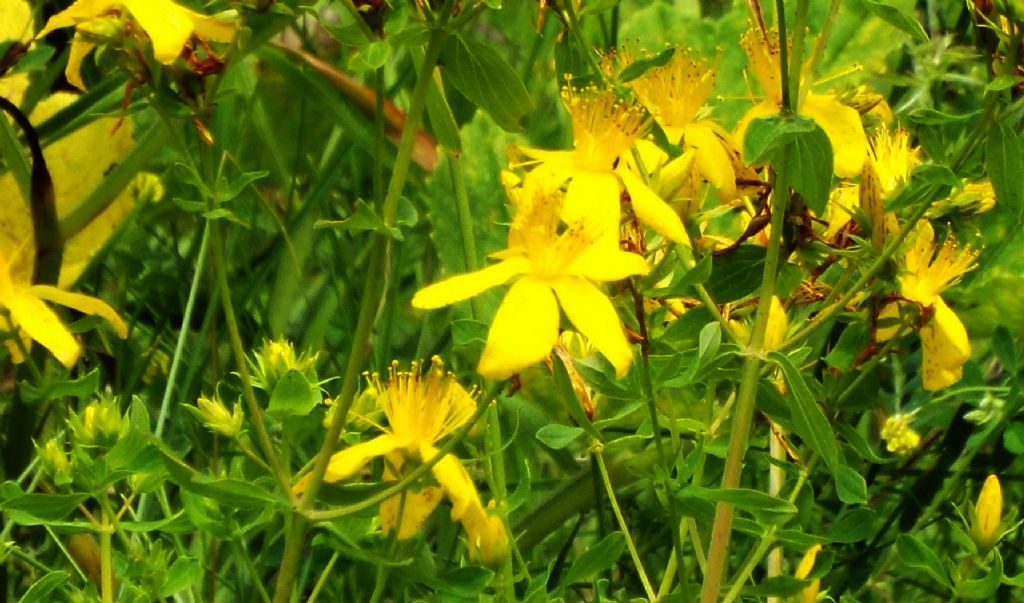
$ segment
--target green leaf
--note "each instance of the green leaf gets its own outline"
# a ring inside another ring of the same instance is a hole
[[[669,48],[653,56],[640,58],[636,60],[625,68],[619,74],[619,80],[623,83],[627,83],[641,76],[652,69],[666,65],[672,58],[677,49],[675,48]]]
[[[825,360],[828,365],[842,372],[849,372],[853,367],[854,362],[871,339],[871,333],[863,322],[857,321],[846,326],[832,350],[825,356]]]
[[[1018,134],[1003,124],[999,124],[991,129],[985,143],[985,166],[999,203],[1014,214],[1019,221],[1024,214],[1024,146]]]
[[[38,525],[61,520],[77,508],[77,506],[87,499],[89,495],[84,493],[72,494],[33,494],[21,494],[0,503],[0,508],[6,512],[8,518],[15,523],[23,525]]]
[[[711,274],[706,284],[707,289],[712,298],[720,304],[736,301],[747,297],[757,291],[761,284],[766,254],[766,248],[755,245],[743,245],[725,254],[713,257]]]
[[[922,25],[912,16],[907,14],[895,7],[889,5],[879,0],[864,0],[864,5],[867,10],[887,23],[909,35],[913,39],[918,42],[927,43],[929,40],[928,36]]]
[[[1003,444],[1007,451],[1015,455],[1020,455],[1024,454],[1024,423],[1017,422],[1008,426],[1003,435]]]
[[[864,477],[858,472],[852,468],[846,465],[840,465],[839,469],[836,473],[834,478],[838,496],[841,501],[847,504],[861,504],[867,502],[867,489]]]
[[[833,153],[830,141],[824,131],[810,118],[798,115],[778,115],[752,120],[745,136],[743,154],[745,161],[750,164],[770,162],[776,170],[785,174],[789,186],[802,195],[806,204],[820,216],[824,213],[830,192],[833,168]]]
[[[717,352],[720,345],[722,336],[720,324],[717,322],[712,322],[705,325],[701,330],[699,338],[698,356],[701,363],[706,362],[709,358],[713,358]]]
[[[897,550],[904,563],[912,568],[922,570],[943,586],[950,587],[951,585],[947,572],[940,559],[934,551],[909,534],[901,534],[896,540]]]
[[[168,598],[198,583],[202,575],[201,567],[196,559],[185,557],[180,557],[171,564],[167,571],[165,579],[159,590],[160,597]]]
[[[832,426],[817,403],[801,373],[786,356],[778,352],[770,352],[767,357],[781,368],[790,392],[792,419],[794,430],[809,447],[820,455],[834,475],[839,473],[839,455],[838,446]]]
[[[935,164],[925,164],[917,167],[912,171],[909,184],[899,193],[894,197],[886,201],[884,205],[886,210],[893,211],[915,206],[922,203],[928,203],[947,196],[953,188],[960,186],[960,180],[948,167]]]
[[[99,369],[94,369],[86,375],[77,379],[61,380],[47,384],[42,388],[38,388],[26,381],[19,382],[19,389],[25,400],[31,402],[70,397],[81,398],[89,398],[98,391],[100,384]]]
[[[832,542],[843,543],[853,543],[862,541],[869,537],[874,531],[874,523],[877,517],[877,512],[867,507],[855,507],[841,515],[833,524],[827,535]]]
[[[485,567],[475,566],[466,566],[443,572],[438,577],[443,586],[438,590],[462,599],[476,600],[481,597],[482,592],[490,583],[494,576],[493,572]]]
[[[58,598],[51,596],[52,592],[67,582],[69,577],[67,573],[60,571],[53,571],[38,579],[19,600],[19,603],[48,603]]]
[[[1004,579],[1004,571],[1003,562],[997,549],[993,555],[992,567],[984,577],[973,580],[967,580],[958,584],[955,590],[956,594],[965,599],[979,601],[992,601],[997,590]]]
[[[540,428],[536,433],[536,438],[548,447],[555,450],[560,450],[566,447],[585,432],[582,428],[557,424],[548,424]]]
[[[293,415],[306,416],[320,401],[316,391],[302,372],[292,369],[282,375],[271,394],[267,412],[284,417]]]
[[[788,501],[757,490],[740,488],[724,489],[716,489],[690,486],[685,488],[680,492],[680,496],[684,499],[698,498],[703,500],[728,503],[740,510],[747,512],[763,524],[779,523],[797,512],[797,507]]]
[[[382,218],[378,216],[374,208],[361,199],[356,201],[354,210],[347,218],[340,220],[318,220],[315,228],[334,228],[339,230],[372,231],[392,238],[399,241],[404,241],[404,236],[399,226],[412,226],[418,221],[418,212],[409,200],[403,197],[399,200],[399,205],[394,226],[389,226],[385,224]]]
[[[626,547],[626,541],[622,533],[616,531],[611,533],[598,543],[590,547],[577,557],[563,577],[560,584],[567,586],[580,582],[590,582],[595,578],[597,573],[606,570],[616,563],[623,553]]]
[[[747,586],[742,589],[742,594],[746,596],[762,598],[771,597],[788,597],[799,594],[808,584],[809,580],[801,580],[792,576],[781,575],[764,579],[755,585]]]
[[[520,119],[533,108],[528,91],[516,72],[493,47],[470,40],[458,35],[452,35],[447,40],[441,54],[443,71],[448,81],[468,99],[490,114],[496,123],[505,131],[521,131]]]

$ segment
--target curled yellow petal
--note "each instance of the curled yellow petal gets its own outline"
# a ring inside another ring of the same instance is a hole
[[[962,375],[962,368],[970,356],[970,345],[966,329],[956,315],[939,297],[934,304],[932,318],[921,330],[923,374],[923,386],[929,391],[938,391],[959,381]]]
[[[128,333],[127,326],[113,308],[103,301],[91,296],[67,291],[48,285],[34,285],[28,290],[42,300],[47,300],[76,310],[85,314],[98,316],[110,323],[120,338],[125,339]]]
[[[419,530],[426,518],[430,516],[439,503],[442,495],[442,489],[435,487],[426,487],[418,490],[410,488],[383,501],[379,508],[381,527],[385,535],[390,534],[398,523],[397,539],[403,540],[413,537]]]
[[[633,211],[639,221],[661,235],[677,243],[689,243],[689,239],[680,218],[670,206],[636,176],[627,172],[621,172],[620,177],[630,195]]]
[[[736,197],[736,176],[730,156],[725,147],[723,141],[709,122],[699,121],[687,126],[685,130],[685,146],[696,150],[696,161],[698,170],[716,189],[721,198],[730,200]]]
[[[500,380],[506,378],[546,357],[557,340],[558,334],[559,312],[555,297],[548,285],[531,276],[524,276],[513,284],[496,312],[477,370],[482,376]]]

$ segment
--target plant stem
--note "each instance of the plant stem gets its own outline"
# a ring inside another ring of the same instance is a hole
[[[113,529],[107,512],[104,508],[99,533],[100,540],[101,588],[101,597],[102,603],[114,603],[114,594],[112,556],[112,541]]]
[[[219,224],[210,225],[212,244],[212,260],[217,275],[222,307],[232,352],[235,360],[244,400],[262,452],[271,468],[271,473],[285,497],[290,495],[290,477],[287,469],[282,464],[276,452],[265,423],[262,410],[256,398],[252,385],[247,361],[231,297],[230,287],[227,276],[228,269],[224,257],[224,249],[223,234]]]
[[[786,158],[788,154],[784,148],[780,153],[779,169],[776,173],[771,214],[771,231],[756,314],[749,347],[742,368],[741,379],[734,411],[728,451],[721,485],[721,489],[732,489],[739,486],[743,462],[748,443],[761,367],[763,363],[763,348],[772,298],[775,292],[781,253],[781,238],[789,196],[789,190],[786,171]],[[720,501],[717,505],[701,598],[702,603],[714,603],[718,598],[725,572],[734,510],[731,504]]]
[[[620,529],[625,537],[628,549],[637,569],[638,575],[649,601],[655,601],[657,596],[649,580],[630,532],[617,500],[614,488],[605,465],[602,452],[598,451],[594,456],[596,458],[600,474],[611,505]],[[678,534],[678,526],[674,526],[675,530]]]

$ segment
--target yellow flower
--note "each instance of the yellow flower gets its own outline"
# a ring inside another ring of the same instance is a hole
[[[638,220],[660,234],[675,242],[688,242],[687,236],[681,220],[672,209],[636,175],[618,166],[619,161],[648,130],[651,121],[640,106],[626,103],[619,99],[613,91],[589,87],[580,89],[567,87],[562,90],[562,98],[571,116],[574,146],[572,151],[550,151],[535,149],[521,149],[524,155],[540,161],[536,170],[544,174],[543,179],[555,178],[559,184],[569,181],[562,217],[569,224],[587,215],[605,225],[608,244],[617,244],[621,192],[628,192],[632,209]]]
[[[232,42],[237,31],[237,25],[232,21],[204,15],[188,10],[169,0],[77,0],[72,6],[50,18],[36,37],[40,38],[57,29],[74,26],[76,30],[72,43],[66,73],[69,82],[80,89],[85,89],[80,74],[81,61],[97,45],[97,41],[103,41],[124,30],[122,19],[130,16],[148,36],[152,42],[154,58],[162,64],[173,63],[194,34],[201,38],[217,42]]]
[[[881,438],[886,441],[886,446],[888,451],[901,456],[908,456],[916,450],[920,443],[920,436],[909,424],[913,414],[897,413],[887,418],[881,432]]]
[[[938,391],[961,380],[963,366],[970,357],[970,345],[965,327],[956,315],[939,296],[943,291],[958,281],[961,275],[973,267],[977,253],[969,248],[958,248],[953,237],[948,237],[940,248],[936,249],[933,227],[926,220],[918,226],[916,235],[902,261],[903,269],[899,277],[900,293],[905,299],[915,303],[925,310],[925,324],[920,330],[922,342],[923,386],[930,391]],[[879,319],[899,318],[899,303],[893,301],[882,310]],[[899,325],[879,328],[876,336],[879,341],[886,341],[899,331]]]
[[[409,371],[399,371],[397,361],[391,365],[386,387],[376,373],[369,378],[370,386],[380,393],[378,401],[387,419],[388,426],[379,428],[385,433],[373,439],[342,450],[331,456],[324,479],[329,482],[344,480],[363,468],[374,458],[385,457],[385,480],[396,481],[407,463],[418,464],[433,460],[439,453],[436,443],[466,423],[477,408],[473,396],[460,386],[453,374],[446,372],[440,358],[434,357],[430,368],[424,372],[418,361],[413,363]],[[430,470],[439,485],[407,490],[383,502],[380,508],[382,528],[386,534],[397,527],[397,538],[406,539],[415,536],[424,520],[434,511],[443,493],[452,503],[452,519],[461,522],[468,535],[470,557],[492,563],[499,561],[507,551],[507,534],[501,519],[488,513],[482,504],[472,479],[455,455],[445,454]],[[299,494],[307,489],[310,477],[306,476],[292,487]]]
[[[834,160],[834,171],[837,176],[847,178],[855,176],[861,172],[868,146],[860,116],[856,110],[844,104],[834,95],[812,93],[801,77],[800,98],[793,101],[798,113],[814,120],[823,130],[831,142]],[[766,37],[758,28],[751,28],[741,38],[741,43],[748,57],[751,70],[761,86],[766,96],[762,102],[750,109],[738,124],[736,138],[741,145],[747,127],[753,119],[779,114],[782,104],[778,36],[772,31]]]
[[[608,222],[580,215],[563,227],[558,216],[565,214],[562,194],[536,172],[527,177],[521,188],[510,188],[509,195],[514,207],[514,217],[509,233],[507,249],[493,255],[501,261],[476,272],[456,276],[424,288],[415,294],[411,305],[424,309],[439,308],[476,295],[490,288],[515,279],[495,315],[478,368],[479,373],[489,378],[504,379],[547,356],[557,341],[561,307],[569,319],[615,367],[620,378],[628,372],[633,355],[614,306],[594,282],[615,281],[634,275],[647,274],[649,267],[642,256],[621,251],[618,247],[597,242],[607,235]]]
[[[96,315],[111,323],[120,338],[127,338],[127,326],[110,306],[97,298],[67,291],[48,285],[34,285],[30,283],[31,269],[19,269],[18,252],[15,257],[8,257],[0,248],[0,312],[5,317],[0,322],[0,328],[21,339],[26,350],[33,340],[37,341],[52,353],[68,368],[74,365],[81,353],[80,344],[58,317],[43,301],[48,301],[74,309],[86,314]],[[24,357],[17,342],[7,339],[6,344],[15,362],[22,362]]]
[[[822,545],[813,545],[805,554],[802,558],[794,574],[797,579],[805,579],[810,573],[814,566],[817,554],[821,551]],[[820,579],[815,579],[797,595],[791,599],[795,603],[812,603],[816,600],[820,587]]]
[[[629,83],[641,101],[655,117],[670,141],[683,146],[684,155],[667,162],[668,157],[649,141],[642,141],[638,143],[654,161],[644,157],[646,168],[653,174],[662,166],[667,174],[677,170],[665,163],[685,165],[692,160],[698,173],[713,185],[721,201],[729,201],[737,197],[737,166],[742,167],[738,152],[729,134],[712,120],[699,118],[698,113],[706,102],[714,82],[715,72],[704,59],[694,59],[688,50],[676,49],[667,64],[649,70]]]
[[[1002,516],[1002,500],[1001,487],[997,476],[989,474],[983,485],[975,506],[975,521],[971,528],[970,535],[983,554],[993,547],[1002,535],[999,529]]]
[[[862,168],[860,184],[844,184],[833,194],[830,219],[825,238],[830,238],[849,221],[853,213],[853,199],[857,201],[870,222],[873,245],[880,250],[886,238],[899,229],[894,213],[884,211],[884,201],[906,185],[914,168],[921,163],[920,148],[910,146],[910,133],[902,128],[891,132],[888,128],[880,127],[874,135]]]

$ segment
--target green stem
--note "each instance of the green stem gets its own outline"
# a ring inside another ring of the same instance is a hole
[[[460,159],[454,155],[449,155],[448,160],[451,179],[455,197],[459,226],[461,234],[466,272],[472,272],[479,270],[480,264],[478,259],[473,220],[471,209]],[[479,320],[484,316],[483,301],[480,296],[473,296],[471,300],[473,318]]]
[[[743,364],[740,384],[733,416],[728,450],[721,488],[732,489],[739,486],[743,462],[748,443],[764,352],[763,348],[772,298],[775,292],[781,253],[781,238],[789,196],[789,189],[786,171],[786,151],[782,150],[774,187],[770,238],[756,313],[749,348]],[[725,572],[734,510],[731,504],[720,501],[717,505],[701,598],[702,603],[714,603],[718,598]]]
[[[273,477],[281,491],[286,497],[290,495],[290,477],[287,469],[282,465],[265,424],[262,410],[256,398],[252,385],[247,361],[232,301],[227,274],[228,269],[224,257],[224,245],[222,232],[219,224],[210,225],[212,244],[212,258],[215,271],[217,275],[222,307],[231,347],[242,388],[243,397],[262,452],[271,468]]]
[[[780,524],[774,524],[768,528],[758,544],[748,557],[735,578],[731,587],[723,599],[722,603],[730,603],[737,598],[746,581],[757,565],[775,542],[775,536]],[[796,499],[806,482],[815,461],[811,459],[808,463],[806,470],[800,473],[793,490],[788,498],[788,502],[795,503]]]
[[[657,596],[649,580],[630,532],[617,500],[614,487],[610,478],[604,461],[602,452],[598,451],[595,455],[602,480],[612,508],[621,531],[624,535],[629,552],[637,569],[638,575],[649,601],[655,601]]]
[[[487,430],[485,434],[485,442],[488,460],[487,464],[489,481],[492,492],[492,499],[507,529],[507,486],[504,459],[502,432],[498,404],[486,404],[489,408],[487,415]],[[513,586],[512,555],[506,555],[500,566],[500,579],[496,586],[498,591],[507,597],[513,598]]]
[[[804,40],[807,28],[808,12],[808,0],[797,0],[796,20],[794,26],[792,55],[788,60],[789,65],[791,96],[794,110],[798,110],[800,105],[802,67],[804,51]],[[781,39],[779,43],[785,43]]]
[[[782,101],[781,113],[786,114],[791,114],[796,109],[792,103],[789,62],[789,50],[788,37],[785,14],[784,0],[775,0],[779,35],[780,80]]]
[[[101,597],[102,603],[114,603],[114,598],[112,552],[112,542],[113,528],[110,523],[110,519],[104,509],[101,522],[102,521],[99,532],[100,541],[101,587]]]
[[[321,573],[306,603],[315,603],[320,593],[327,582],[328,578],[332,573],[334,566],[340,557],[340,551],[335,551]]]
[[[807,66],[806,73],[809,80],[813,77],[818,64],[822,59],[827,41],[837,16],[842,0],[832,0],[824,23],[815,41],[815,46]]]

